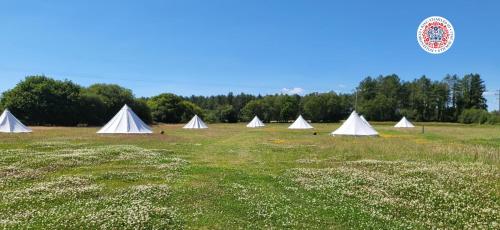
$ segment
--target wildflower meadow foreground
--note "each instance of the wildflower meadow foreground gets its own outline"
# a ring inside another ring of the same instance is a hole
[[[500,127],[444,124],[426,124],[425,135],[418,127],[412,130],[397,130],[389,123],[375,123],[374,127],[380,132],[380,137],[333,137],[328,134],[340,124],[314,124],[315,130],[288,130],[286,124],[272,124],[256,129],[247,129],[244,124],[212,124],[205,130],[185,130],[179,125],[154,126],[154,135],[96,135],[97,128],[33,128],[34,132],[26,135],[0,134],[0,227],[8,229],[42,228],[63,229],[187,229],[191,228],[224,229],[248,228],[265,229],[293,228],[298,229],[424,229],[437,228],[460,229],[500,229]]]

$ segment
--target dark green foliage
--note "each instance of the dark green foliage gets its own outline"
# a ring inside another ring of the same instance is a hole
[[[381,121],[397,120],[404,116],[416,121],[442,121],[455,122],[459,120],[459,116],[464,110],[473,108],[486,111],[486,101],[483,95],[485,89],[485,85],[478,74],[470,74],[460,78],[455,75],[452,76],[448,75],[441,81],[433,81],[425,76],[423,76],[410,82],[402,82],[397,75],[380,76],[377,78],[366,77],[360,84],[357,89],[358,93],[358,111],[369,119]]]
[[[380,121],[399,120],[403,115],[415,121],[442,121],[455,122],[464,109],[476,108],[481,109],[486,109],[485,99],[482,95],[485,89],[484,83],[477,74],[471,74],[461,78],[455,76],[448,76],[442,81],[433,81],[425,76],[408,82],[402,81],[396,74],[374,78],[368,77],[363,80],[358,87],[357,108],[355,108],[356,96],[352,94],[320,93],[312,93],[304,96],[280,94],[261,96],[255,96],[241,93],[235,96],[232,92],[226,95],[179,97],[171,94],[165,99],[163,106],[157,104],[160,102],[147,102],[153,111],[154,120],[161,122],[185,122],[186,118],[178,118],[193,116],[185,114],[181,101],[189,101],[201,107],[195,113],[200,114],[205,110],[206,120],[212,122],[229,122],[248,121],[257,115],[266,122],[274,121],[283,122],[293,120],[300,114],[315,122],[335,122],[346,118],[352,110],[356,109],[370,120]],[[161,95],[150,99],[154,101],[164,97]]]
[[[194,115],[198,115],[199,117],[204,118],[204,113],[202,109],[200,107],[193,103],[188,101],[183,101],[179,104],[183,111],[181,118],[181,122],[186,122],[190,120]]]
[[[97,125],[104,124],[107,120],[105,119],[106,115],[105,111],[107,110],[105,103],[101,99],[101,98],[96,95],[83,92],[81,95],[79,103],[80,105],[80,112],[78,115],[80,124]]]
[[[305,116],[309,119],[314,122],[336,122],[348,116],[352,108],[351,97],[347,95],[339,95],[333,92],[327,93],[314,93],[304,96],[301,103],[301,107]]]
[[[129,104],[128,104],[133,110],[145,123],[149,124],[153,123],[153,121],[150,108],[147,104],[147,99],[143,98],[140,98],[133,101]]]
[[[62,81],[56,80],[43,76],[30,76],[16,85],[13,89],[4,92],[1,101],[2,107],[8,108],[22,121],[31,125],[75,125],[79,123],[78,117],[82,104],[80,103],[81,95],[81,87],[69,81]]]
[[[475,123],[476,124],[482,124],[486,123],[493,118],[493,115],[484,110],[480,109],[465,109],[459,117],[459,122],[467,124],[471,124]]]
[[[258,116],[262,121],[269,122],[271,119],[271,117],[269,105],[264,102],[264,100],[260,99],[258,100],[253,100],[249,102],[243,107],[241,112],[242,116],[242,120],[246,121],[250,121],[254,116]]]
[[[400,78],[396,75],[390,75],[384,77],[380,76],[375,79],[369,77],[360,83],[358,90],[358,106],[359,112],[365,115],[368,119],[375,120],[392,120],[396,115],[398,100],[401,90]]]
[[[495,111],[491,113],[489,117],[488,122],[490,124],[500,124],[500,111]]]
[[[195,113],[203,118],[203,113],[201,108],[194,104],[188,101],[183,100],[182,98],[173,94],[165,93],[151,98],[146,102],[151,110],[152,118],[157,122],[170,123],[174,123],[185,122],[189,120]]]
[[[280,106],[279,117],[278,121],[287,121],[296,119],[299,113],[299,108],[300,98],[298,95],[292,96],[286,95],[282,95],[278,97],[277,98],[277,102]]]
[[[486,114],[486,101],[483,95],[485,88],[484,82],[478,74],[469,74],[461,78],[456,75],[448,75],[441,81],[433,81],[425,76],[406,82],[393,74],[374,78],[368,77],[361,81],[355,94],[338,94],[334,92],[322,93],[311,93],[305,96],[281,94],[258,96],[243,93],[236,95],[230,93],[226,95],[182,97],[167,93],[148,98],[136,99],[131,90],[114,84],[95,84],[85,88],[68,81],[60,81],[42,76],[28,77],[11,90],[4,92],[0,100],[0,108],[9,108],[24,122],[31,125],[75,125],[79,124],[102,125],[114,116],[124,104],[128,104],[142,120],[148,123],[156,122],[173,123],[187,122],[195,113],[210,122],[226,122],[230,123],[250,120],[256,115],[266,122],[274,121],[285,122],[296,119],[299,114],[314,122],[336,122],[346,118],[352,110],[356,110],[370,120],[379,121],[395,121],[404,116],[416,121],[440,121],[451,122],[484,123],[484,119],[477,120],[475,114],[480,112],[463,111],[471,109],[480,110],[482,114]],[[490,123],[496,123],[493,115],[486,119]]]
[[[238,122],[238,111],[231,105],[222,105],[217,109],[218,115],[219,115],[218,120],[222,122],[233,123]]]
[[[464,76],[464,77],[461,81],[462,85],[463,97],[464,108],[470,108],[481,109],[485,110],[487,107],[485,98],[482,96],[485,91],[485,86],[483,81],[478,74],[469,74]]]
[[[14,88],[3,93],[0,103],[4,108],[8,108],[22,121],[30,125],[53,125],[72,126],[80,124],[91,125],[102,125],[114,116],[124,104],[128,104],[137,114],[144,121],[148,123],[152,122],[151,114],[149,108],[144,101],[135,99],[131,91],[117,85],[97,84],[93,85],[88,88],[84,88],[67,80],[63,81],[57,80],[43,76],[29,76],[24,80],[17,84]]]
[[[103,123],[109,120],[126,104],[133,109],[133,110],[144,122],[148,123],[152,123],[152,119],[150,110],[147,105],[145,100],[139,100],[135,98],[131,90],[127,89],[115,84],[94,84],[83,90],[87,95],[91,95],[95,96],[101,100],[104,105],[103,118],[100,123]]]

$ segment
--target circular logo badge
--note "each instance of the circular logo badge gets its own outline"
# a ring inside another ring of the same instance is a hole
[[[418,42],[423,49],[428,52],[432,54],[440,54],[448,50],[452,46],[455,36],[454,28],[450,22],[446,19],[442,17],[438,16],[429,17],[422,21],[417,31],[417,38]]]

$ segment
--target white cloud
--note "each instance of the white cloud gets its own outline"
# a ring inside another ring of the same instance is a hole
[[[497,92],[493,91],[487,91],[483,93],[483,96],[486,97],[491,96],[495,96]]]
[[[346,88],[347,86],[343,84],[339,84],[338,87],[341,88]]]
[[[302,88],[298,87],[293,87],[295,88],[283,88],[281,91],[281,93],[286,94],[298,94],[300,95],[304,93],[306,91]]]

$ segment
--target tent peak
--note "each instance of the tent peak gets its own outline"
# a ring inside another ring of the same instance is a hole
[[[106,134],[111,134],[115,133],[124,134],[144,134],[153,133],[152,129],[141,120],[128,105],[125,104],[120,110],[105,126],[100,129],[97,133]]]
[[[338,129],[330,134],[334,136],[339,135],[362,136],[378,136],[378,132],[375,131],[368,122],[358,115],[356,111],[353,111],[346,121],[341,125]]]
[[[184,126],[182,127],[185,129],[204,129],[208,128],[201,118],[197,115],[195,114],[191,120]]]
[[[247,127],[252,128],[264,127],[265,126],[263,122],[259,119],[257,115],[247,124]]]
[[[32,130],[23,124],[6,108],[2,114],[0,116],[0,132],[11,133],[23,133],[32,132]]]
[[[303,115],[299,115],[297,119],[287,128],[290,129],[310,129],[314,128],[301,116]]]
[[[415,127],[404,115],[403,118],[393,127],[400,128],[413,128]]]

